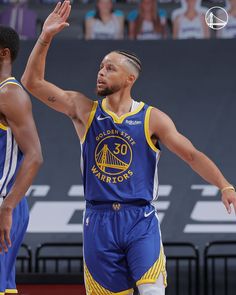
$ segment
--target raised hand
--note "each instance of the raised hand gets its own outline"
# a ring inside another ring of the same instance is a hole
[[[70,1],[64,1],[63,3],[59,2],[57,4],[55,8],[52,13],[48,16],[44,23],[43,28],[43,33],[44,33],[52,37],[56,34],[58,33],[66,27],[70,25],[69,24],[67,21],[68,18],[70,14],[71,8]]]

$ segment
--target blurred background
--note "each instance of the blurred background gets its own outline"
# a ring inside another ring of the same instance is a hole
[[[168,114],[174,121],[178,129],[191,140],[196,147],[208,155],[220,168],[228,180],[234,185],[236,164],[235,114],[236,106],[236,0],[222,1],[202,1],[197,0],[175,1],[166,0],[116,1],[107,0],[87,1],[74,1],[69,21],[71,25],[58,35],[53,42],[48,54],[46,72],[47,79],[64,89],[78,90],[95,100],[96,78],[100,62],[107,53],[115,49],[131,50],[139,56],[143,65],[143,71],[133,90],[133,99],[142,101],[159,108]],[[84,294],[82,263],[82,213],[85,205],[80,168],[80,143],[69,119],[45,106],[32,97],[34,113],[44,153],[44,164],[34,184],[27,193],[30,210],[30,224],[17,263],[17,277],[21,295],[46,294]],[[206,183],[198,176],[182,161],[163,147],[159,167],[159,199],[155,203],[161,224],[163,240],[167,257],[168,281],[167,295],[204,294],[235,295],[236,255],[236,214],[228,215],[220,200],[220,193],[217,188]],[[17,79],[21,77],[28,57],[41,30],[44,21],[57,1],[0,1],[0,23],[14,27],[21,36],[21,51],[14,68],[14,74]],[[222,30],[212,30],[205,24],[205,11],[214,6],[225,7],[229,17],[228,23]]]

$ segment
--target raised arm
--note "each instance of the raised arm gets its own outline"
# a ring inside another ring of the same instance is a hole
[[[92,108],[93,102],[81,93],[72,91],[66,91],[61,89],[55,85],[45,80],[45,66],[47,53],[52,40],[54,36],[66,27],[69,26],[67,20],[70,14],[71,8],[70,1],[64,1],[63,4],[58,3],[53,11],[46,20],[43,26],[42,32],[30,56],[24,73],[21,80],[23,85],[27,88],[30,93],[52,108],[67,115],[73,119],[78,120],[85,126],[90,112]],[[58,65],[58,70],[60,69]]]
[[[156,109],[151,110],[150,125],[150,133],[154,138],[158,139],[171,151],[177,155],[182,159],[189,164],[190,167],[204,179],[208,182],[216,186],[221,190],[222,194],[222,200],[226,208],[229,213],[231,212],[230,204],[232,203],[236,213],[236,194],[234,189],[232,185],[228,182],[214,163],[204,154],[195,148],[191,142],[188,139],[178,132],[172,120],[164,113]]]
[[[42,162],[41,148],[32,114],[31,103],[27,93],[21,88],[15,85],[7,85],[1,92],[0,110],[9,126],[20,149],[24,156],[23,161],[17,173],[15,181],[13,186],[0,207],[0,253],[1,251],[1,245],[6,252],[7,250],[7,245],[11,246],[10,236],[10,232],[12,221],[12,213],[14,209],[23,197],[31,184]]]

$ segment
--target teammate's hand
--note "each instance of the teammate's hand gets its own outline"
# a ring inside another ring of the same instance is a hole
[[[232,190],[225,190],[222,194],[222,201],[224,204],[229,214],[230,214],[232,210],[231,211],[231,207],[230,205],[232,204],[234,208],[235,214],[236,212],[236,192]]]
[[[44,23],[42,31],[52,37],[59,32],[69,25],[69,24],[67,21],[68,18],[70,14],[71,8],[70,1],[64,1],[63,3],[59,2],[57,4],[54,10],[47,18]]]
[[[6,208],[2,205],[1,207],[0,205],[0,253],[4,252],[8,252],[8,248],[11,247],[11,243],[10,234],[12,223],[12,209]]]

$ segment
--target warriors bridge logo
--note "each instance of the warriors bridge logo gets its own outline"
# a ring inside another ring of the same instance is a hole
[[[95,151],[95,164],[92,168],[93,174],[102,181],[108,183],[118,183],[130,178],[134,173],[130,170],[130,166],[132,162],[132,150],[131,146],[135,144],[135,142],[128,134],[124,132],[120,132],[116,130],[108,130],[105,132],[101,133],[96,137],[97,145]]]

